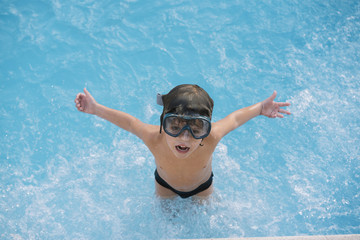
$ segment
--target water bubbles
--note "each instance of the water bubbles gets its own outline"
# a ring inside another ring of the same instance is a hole
[[[62,1],[38,2],[30,1],[3,3],[4,36],[1,40],[4,63],[0,73],[5,81],[2,85],[1,125],[5,131],[1,144],[1,179],[0,218],[4,224],[1,237],[13,239],[55,238],[86,239],[140,239],[226,237],[282,235],[298,233],[305,234],[344,233],[355,231],[359,216],[356,204],[359,197],[359,102],[358,19],[353,6],[334,1],[331,5],[308,1],[290,4],[285,1],[254,4],[238,1],[198,3],[194,1],[177,3],[163,2],[148,4],[131,0],[124,3],[112,1]],[[103,120],[74,114],[73,98],[77,91],[85,86],[95,89],[103,100],[132,114],[138,114],[143,121],[158,123],[159,109],[152,104],[157,90],[164,90],[184,81],[194,82],[209,90],[210,95],[217,99],[220,113],[213,119],[219,119],[239,107],[262,100],[260,94],[276,87],[280,97],[288,97],[293,115],[283,121],[254,120],[230,134],[217,146],[213,159],[215,192],[208,202],[202,203],[189,199],[160,200],[155,197],[153,173],[155,166],[152,155],[141,141],[108,124]]]

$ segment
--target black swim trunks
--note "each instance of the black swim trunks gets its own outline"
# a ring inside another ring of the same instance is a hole
[[[160,177],[156,168],[154,175],[155,173],[155,180],[162,186],[168,189],[169,189],[180,196],[182,198],[187,198],[197,194],[207,189],[211,186],[213,179],[213,173],[211,173],[211,175],[209,179],[204,183],[200,185],[200,186],[193,190],[188,192],[185,192],[179,191],[170,186],[165,180]]]

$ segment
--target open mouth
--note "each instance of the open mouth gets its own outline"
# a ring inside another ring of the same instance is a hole
[[[191,148],[184,146],[178,145],[175,147],[177,151],[181,153],[185,153],[189,151],[190,149]]]

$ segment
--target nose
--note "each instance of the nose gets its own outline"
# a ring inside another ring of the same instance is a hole
[[[180,135],[180,137],[179,135],[180,139],[185,140],[189,140],[190,136],[190,134],[189,130],[185,129]]]

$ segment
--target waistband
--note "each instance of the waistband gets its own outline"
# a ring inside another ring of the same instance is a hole
[[[191,191],[187,192],[179,191],[170,186],[164,179],[159,176],[157,169],[156,168],[154,175],[155,175],[155,179],[157,182],[157,183],[166,188],[172,191],[177,194],[182,198],[187,198],[197,194],[207,189],[211,186],[213,179],[213,171],[211,174],[210,178],[205,182],[195,189]]]

